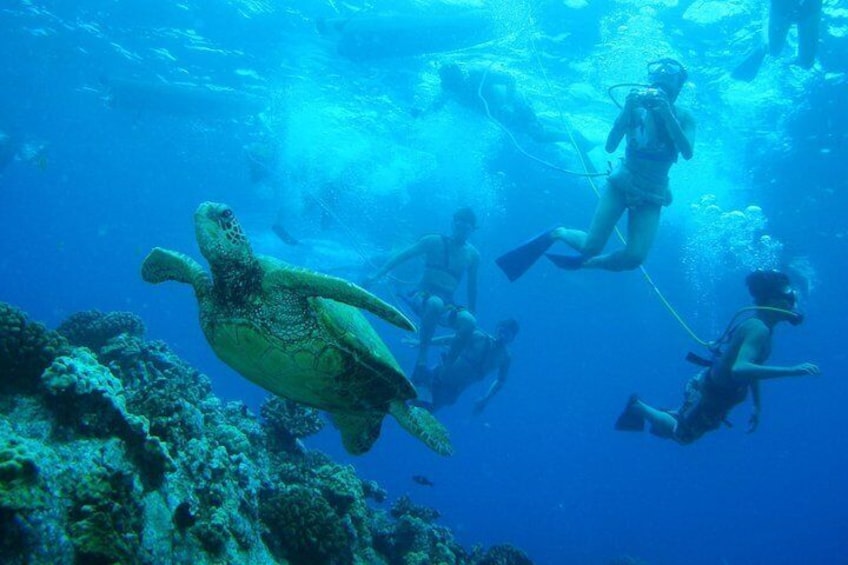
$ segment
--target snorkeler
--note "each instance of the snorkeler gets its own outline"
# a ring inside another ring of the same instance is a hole
[[[470,208],[461,208],[454,213],[451,236],[434,234],[422,237],[418,242],[394,255],[375,273],[363,281],[363,286],[369,286],[401,264],[415,257],[423,257],[425,261],[424,272],[416,290],[407,298],[412,308],[421,318],[419,350],[413,375],[426,371],[428,350],[437,326],[442,325],[454,329],[456,337],[447,355],[449,361],[454,361],[477,324],[473,314],[476,309],[479,251],[467,241],[476,228],[476,216]],[[454,294],[462,279],[467,274],[467,309],[454,303]]]
[[[587,151],[592,148],[592,144],[576,130],[572,129],[572,134],[543,123],[529,103],[516,87],[515,77],[509,73],[483,65],[469,65],[462,67],[455,63],[446,63],[440,67],[439,72],[442,94],[429,106],[428,111],[437,110],[444,106],[447,101],[451,99],[464,106],[486,114],[511,132],[522,133],[539,143],[549,143],[574,140],[582,150]],[[414,115],[418,115],[422,112],[418,111]]]
[[[608,135],[605,148],[612,154],[626,135],[627,140],[625,156],[608,178],[606,190],[601,197],[588,232],[560,227],[543,233],[527,243],[499,257],[497,263],[511,281],[517,280],[556,241],[562,241],[577,251],[577,255],[547,254],[548,258],[558,267],[571,270],[586,268],[620,271],[638,268],[647,256],[656,235],[662,207],[671,204],[672,197],[669,187],[668,171],[681,154],[687,160],[693,156],[695,122],[689,111],[674,104],[687,78],[687,71],[678,61],[666,58],[648,64],[650,87],[631,90],[621,111]],[[601,254],[619,219],[627,211],[628,215],[627,237],[624,249],[606,254]]]
[[[515,340],[520,328],[518,322],[513,319],[506,319],[499,322],[494,335],[490,335],[479,329],[475,330],[452,364],[444,361],[439,365],[423,374],[419,373],[415,385],[419,393],[419,404],[433,411],[454,404],[462,393],[471,385],[485,378],[488,374],[497,371],[496,379],[491,383],[484,395],[475,401],[473,415],[480,415],[491,400],[503,387],[506,382],[511,364],[511,356],[508,346]],[[434,345],[450,345],[455,336],[445,336],[431,340]]]
[[[792,366],[765,365],[770,354],[774,326],[785,321],[798,326],[803,320],[803,315],[796,310],[796,293],[787,275],[781,272],[757,270],[748,275],[745,281],[756,306],[752,316],[731,327],[720,342],[721,347],[710,361],[690,355],[696,363],[708,366],[686,384],[683,404],[676,410],[659,410],[645,403],[634,394],[616,423],[616,429],[624,431],[642,431],[646,422],[650,422],[650,433],[684,444],[692,443],[708,432],[718,429],[722,423],[730,425],[727,419],[729,412],[737,405],[744,401],[750,388],[753,404],[753,412],[749,421],[749,432],[755,431],[758,425],[761,406],[760,397],[760,381],[788,377],[816,376],[820,374],[820,368],[811,362]]]

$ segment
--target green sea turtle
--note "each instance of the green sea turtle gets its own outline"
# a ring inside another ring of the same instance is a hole
[[[174,280],[192,285],[198,301],[202,331],[218,357],[246,378],[273,393],[329,412],[349,453],[360,454],[369,450],[377,438],[386,412],[395,417],[402,427],[440,454],[449,455],[452,450],[446,429],[426,410],[406,404],[417,394],[380,338],[358,308],[365,309],[401,328],[412,330],[415,326],[398,310],[358,286],[344,280],[293,267],[273,258],[255,255],[234,214],[228,205],[206,202],[200,205],[194,215],[196,236],[201,252],[211,266],[211,278],[194,259],[177,252],[154,247],[142,265],[143,280],[153,283]]]

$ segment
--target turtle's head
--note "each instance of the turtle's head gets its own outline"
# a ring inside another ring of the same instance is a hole
[[[211,265],[219,264],[224,261],[245,261],[252,258],[252,252],[249,242],[231,208],[225,204],[209,202],[203,202],[195,212],[195,222],[196,238],[202,254]]]

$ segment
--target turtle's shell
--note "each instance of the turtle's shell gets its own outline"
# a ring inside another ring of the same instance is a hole
[[[262,257],[263,279],[262,289],[236,304],[222,300],[213,291],[201,306],[201,326],[212,348],[222,360],[249,380],[271,392],[330,412],[361,411],[387,412],[390,401],[415,398],[415,389],[405,377],[388,349],[358,309],[327,298],[301,296],[292,291],[265,284],[269,273],[275,269],[284,269],[296,275],[297,271],[276,260]]]

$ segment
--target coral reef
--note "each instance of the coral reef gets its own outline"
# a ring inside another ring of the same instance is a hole
[[[439,512],[416,505],[404,495],[387,511],[370,506],[366,500],[385,501],[386,493],[376,482],[360,480],[352,466],[341,466],[320,452],[306,449],[301,439],[319,431],[324,424],[316,411],[274,398],[261,407],[261,421],[240,402],[223,403],[212,394],[209,379],[178,359],[164,343],[144,341],[144,325],[134,314],[87,312],[75,315],[60,326],[61,335],[33,322],[13,307],[0,303],[0,470],[0,563],[251,563],[412,565],[429,563],[506,565],[530,563],[526,556],[507,545],[468,552],[456,543],[449,529],[435,524]]]
[[[141,319],[134,314],[127,312],[102,313],[96,310],[74,313],[57,328],[57,332],[75,345],[86,347],[94,351],[98,351],[109,343],[109,341],[123,335],[139,338],[144,337],[145,327]]]
[[[39,377],[46,367],[50,365],[55,357],[68,351],[67,342],[54,332],[50,332],[41,324],[30,322],[25,315],[18,310],[4,303],[0,303],[0,372],[5,378],[0,381],[0,394],[7,389],[32,391],[38,384]]]
[[[318,411],[312,408],[300,405],[288,399],[277,397],[270,397],[261,405],[260,414],[266,429],[269,443],[268,448],[277,451],[299,451],[299,439],[318,433],[324,426],[324,421],[320,416]]]

